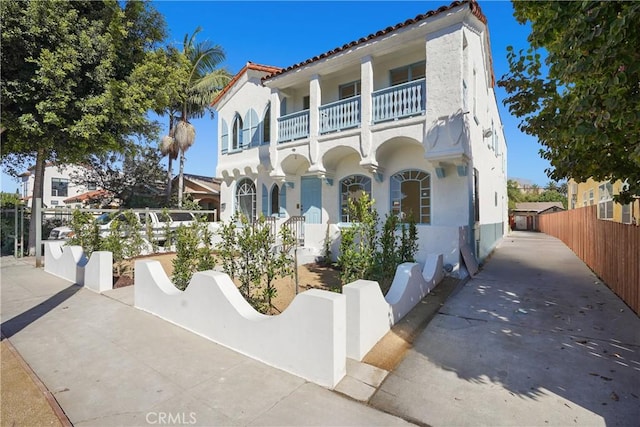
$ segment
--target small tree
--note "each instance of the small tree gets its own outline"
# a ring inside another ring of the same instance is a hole
[[[396,215],[387,215],[384,223],[380,239],[380,250],[377,254],[376,259],[376,266],[375,275],[384,294],[388,290],[390,286],[395,273],[395,270],[401,259],[401,255],[398,251],[398,238],[397,234],[398,218]]]
[[[353,221],[350,226],[343,229],[338,263],[341,268],[341,278],[343,285],[358,279],[372,277],[375,264],[377,244],[378,213],[373,207],[374,201],[365,193],[358,198],[352,198],[348,200],[348,206],[349,216]]]
[[[180,225],[176,230],[176,256],[173,260],[173,271],[172,280],[174,284],[178,289],[183,290],[187,287],[194,272],[197,271],[198,261],[197,254],[198,252],[199,238],[196,227]]]
[[[72,218],[70,224],[73,234],[68,243],[70,245],[77,245],[82,247],[87,257],[91,256],[91,253],[100,249],[101,244],[98,226],[92,214],[88,212],[82,212],[77,209],[72,212]]]
[[[418,249],[417,239],[418,241],[416,221],[413,214],[409,214],[408,228],[406,223],[402,224],[400,256],[399,263],[408,262],[415,262],[415,255]]]
[[[291,252],[295,244],[295,239],[292,231],[283,226],[279,233],[280,241],[278,245],[275,238],[263,215],[255,223],[249,223],[246,217],[236,215],[232,221],[222,225],[220,230],[221,242],[216,249],[224,272],[239,282],[239,289],[244,298],[257,310],[263,313],[269,313],[274,311],[273,299],[277,296],[277,289],[273,284],[275,279],[291,274],[293,262]]]
[[[125,261],[140,254],[145,244],[141,234],[141,225],[137,214],[132,211],[125,211],[119,215],[111,222],[109,233],[102,241],[102,249],[112,252],[114,264],[114,272],[116,276],[121,276],[124,274],[132,275],[133,271],[130,265]]]

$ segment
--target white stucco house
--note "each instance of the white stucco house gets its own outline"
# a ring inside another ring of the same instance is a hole
[[[63,165],[59,165],[51,163],[47,163],[45,167],[42,202],[44,207],[48,208],[63,207],[78,207],[82,206],[84,200],[88,197],[99,197],[100,190],[95,184],[91,185],[80,185],[73,182],[72,175],[82,173],[83,166],[69,164]],[[21,197],[27,202],[28,206],[32,206],[32,201],[35,183],[35,166],[33,166],[19,176],[21,183]]]
[[[290,217],[304,216],[305,248],[320,253],[328,226],[331,233],[350,221],[345,209],[347,198],[363,190],[371,195],[382,220],[387,212],[417,219],[419,235],[418,262],[424,261],[428,253],[443,253],[445,263],[456,269],[462,264],[461,245],[480,261],[489,254],[508,228],[506,181],[507,148],[493,88],[494,81],[487,20],[475,1],[462,1],[438,8],[283,69],[249,62],[212,102],[217,114],[219,137],[216,177],[220,180],[220,219],[229,220],[237,211],[255,219],[260,213],[285,221]]]

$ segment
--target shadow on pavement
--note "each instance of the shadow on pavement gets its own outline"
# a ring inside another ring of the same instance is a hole
[[[10,338],[14,335],[54,309],[79,291],[83,287],[73,284],[45,300],[39,304],[24,312],[6,321],[2,322],[0,329],[3,337]]]

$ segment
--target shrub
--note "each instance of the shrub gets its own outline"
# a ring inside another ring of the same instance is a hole
[[[270,226],[262,215],[257,221],[250,223],[244,216],[235,216],[233,220],[221,226],[220,233],[222,239],[217,249],[224,272],[239,282],[239,290],[245,299],[258,311],[265,313],[273,312],[275,308],[272,303],[277,294],[277,290],[273,285],[273,281],[278,277],[283,277],[291,274],[293,261],[291,252],[295,244],[295,240],[292,232],[285,227],[279,231],[280,243],[276,242],[276,238],[273,234]]]
[[[173,273],[172,280],[174,284],[178,289],[183,290],[187,287],[194,273],[198,271],[203,271],[213,269],[215,265],[215,260],[212,254],[211,241],[211,233],[205,220],[201,218],[189,226],[182,225],[177,228],[175,233],[176,249],[176,257],[173,261]]]
[[[101,249],[112,252],[114,264],[114,272],[116,276],[121,276],[125,274],[133,276],[133,270],[126,260],[139,255],[144,247],[144,241],[140,233],[141,227],[138,217],[133,211],[125,211],[111,222],[108,235],[102,239]]]
[[[359,279],[376,280],[384,293],[388,292],[398,265],[404,262],[415,262],[415,254],[418,248],[417,239],[417,228],[414,218],[410,214],[408,226],[404,222],[400,226],[400,232],[398,236],[399,218],[394,215],[387,215],[379,238],[378,234],[378,215],[369,196],[365,194],[357,199],[349,199],[348,204],[349,215],[354,222],[343,228],[338,263],[341,270],[340,277],[343,285]]]
[[[71,237],[68,242],[69,245],[77,245],[82,247],[87,257],[93,252],[101,249],[101,244],[99,232],[99,228],[93,216],[90,212],[83,212],[77,209],[75,209],[72,214],[71,221],[69,226],[73,232]]]

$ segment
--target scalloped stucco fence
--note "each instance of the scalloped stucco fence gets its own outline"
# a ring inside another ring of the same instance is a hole
[[[159,262],[154,260],[136,261],[134,290],[136,307],[248,356],[316,383],[331,388],[335,387],[345,374],[347,357],[359,360],[388,332],[391,326],[409,312],[443,278],[442,255],[429,256],[422,271],[418,263],[406,263],[399,266],[386,300],[376,282],[360,280],[345,286],[342,294],[318,290],[308,290],[298,295],[284,312],[276,316],[269,316],[257,313],[243,297],[228,275],[214,271],[199,272],[194,275],[185,291],[178,290],[167,276]]]
[[[55,241],[53,242],[44,242],[45,249],[44,260],[45,260],[44,271],[90,289],[96,292],[102,292],[113,288],[113,260],[112,253],[107,251],[101,251],[93,252],[88,260],[81,246],[66,246],[63,242]]]
[[[212,270],[195,273],[185,291],[178,290],[169,279],[158,261],[146,260],[135,262],[135,281],[134,290],[136,307],[248,356],[321,385],[334,388],[346,372],[346,299],[344,295],[320,290],[310,290],[298,295],[282,314],[275,316],[263,315],[254,310],[243,297],[228,275]]]
[[[398,266],[391,286],[386,296],[383,296],[377,281],[358,280],[343,287],[343,293],[347,299],[347,357],[360,361],[384,335],[434,288],[444,277],[442,254],[429,254],[421,271],[419,263],[404,263]]]

